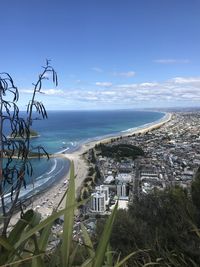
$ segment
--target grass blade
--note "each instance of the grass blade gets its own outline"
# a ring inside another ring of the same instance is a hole
[[[70,257],[69,262],[71,263],[68,265],[72,266],[74,262],[76,254],[77,254],[79,248],[79,244],[76,244],[76,245],[71,254]]]
[[[91,258],[87,259],[84,263],[82,263],[81,267],[92,267],[93,258]]]
[[[36,226],[31,229],[27,232],[23,234],[18,242],[14,245],[15,249],[19,248],[20,245],[29,238],[33,235],[37,233],[37,232],[41,230],[48,225],[53,222],[62,215],[66,212],[71,210],[71,209],[75,210],[74,209],[81,205],[85,204],[86,201],[85,200],[78,202],[73,205],[59,211],[53,214],[41,222]]]
[[[10,244],[14,245],[19,239],[26,226],[30,223],[34,215],[34,211],[32,210],[28,210],[22,217],[22,218],[18,220],[18,221],[10,233],[8,237],[8,241],[9,239]]]
[[[15,250],[13,246],[12,247],[12,243],[11,245],[9,241],[8,240],[8,239],[1,237],[0,238],[0,245],[6,249],[6,250],[10,251],[14,251]]]
[[[60,206],[62,202],[66,196],[67,194],[68,188],[67,188],[59,202],[55,210],[59,210],[58,209]]]
[[[44,255],[39,254],[37,255],[42,255],[34,258],[32,258],[32,263],[31,267],[45,267],[45,262],[44,264],[43,257]]]
[[[114,267],[118,267],[122,266],[125,262],[127,262],[128,259],[135,255],[139,253],[141,253],[141,251],[135,251],[133,252],[128,255],[115,265],[114,266]]]
[[[71,163],[69,185],[67,194],[66,198],[66,202],[65,206],[66,210],[64,213],[64,218],[63,235],[63,239],[61,248],[62,260],[62,266],[64,267],[68,267],[69,265],[70,247],[71,249],[72,239],[73,229],[74,221],[75,201],[75,186],[74,169],[74,165],[73,160]],[[70,206],[74,208],[69,209]]]
[[[40,251],[45,251],[48,243],[49,238],[51,231],[52,225],[53,227],[53,222],[50,222],[52,223],[48,223],[50,224],[48,225],[43,229],[40,237],[38,242],[38,246]]]
[[[15,251],[14,247],[10,243],[7,238],[1,237],[0,238],[0,252],[1,250],[0,259],[0,265],[4,264],[10,257],[11,259],[10,255],[17,255],[17,251]]]
[[[152,262],[148,263],[147,263],[142,266],[145,267],[158,265],[160,265],[160,263]]]
[[[106,250],[107,248],[111,233],[114,220],[116,215],[118,205],[118,201],[117,203],[114,208],[114,209],[109,217],[107,221],[102,235],[96,251],[93,267],[102,267],[105,257]]]
[[[91,241],[90,237],[85,226],[82,224],[81,223],[81,227],[84,243],[84,245],[87,247],[88,251],[89,254],[92,259],[95,255],[95,254],[92,242]]]
[[[29,261],[37,257],[39,257],[43,254],[39,255],[33,256],[28,257],[15,261],[8,263],[6,263],[0,266],[1,267],[9,267],[14,265],[19,266],[23,266],[21,264],[27,261]]]
[[[111,249],[110,243],[108,243],[106,255],[106,262],[108,266],[113,266],[113,251]]]

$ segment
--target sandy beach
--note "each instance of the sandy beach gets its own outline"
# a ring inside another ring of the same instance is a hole
[[[86,143],[79,147],[79,149],[71,153],[59,154],[53,155],[56,157],[64,157],[74,162],[75,171],[76,177],[75,183],[76,187],[76,192],[80,188],[82,183],[87,176],[88,170],[88,165],[83,157],[83,153],[94,147],[97,143],[106,143],[110,142],[112,138],[116,138],[122,136],[126,136],[134,134],[143,133],[156,129],[165,124],[171,120],[172,114],[168,113],[159,121],[149,124],[142,127],[125,132],[117,136],[107,137],[109,138],[104,138],[100,140],[93,141]],[[26,208],[32,208],[40,213],[44,219],[45,218],[52,213],[53,208],[57,207],[57,206],[66,190],[68,185],[69,171],[64,178],[60,179],[56,184],[56,182],[44,192],[43,192],[37,196],[32,198],[32,204]],[[14,224],[20,215],[16,214],[11,222]],[[59,207],[62,208],[65,206],[64,200]]]

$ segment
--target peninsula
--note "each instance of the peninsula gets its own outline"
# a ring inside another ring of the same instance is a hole
[[[27,137],[27,133],[13,133],[7,137],[10,139],[25,139]],[[39,137],[38,131],[37,133],[35,130],[30,129],[30,134],[29,132],[30,136],[28,136],[32,139],[33,138],[35,138]]]

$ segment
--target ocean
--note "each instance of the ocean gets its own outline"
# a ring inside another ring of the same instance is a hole
[[[34,120],[32,128],[38,132],[40,136],[31,140],[31,146],[42,145],[47,152],[51,153],[68,152],[66,153],[72,152],[77,149],[81,144],[95,140],[98,140],[104,137],[116,136],[153,122],[161,120],[165,114],[160,112],[124,110],[118,110],[114,111],[48,111],[48,119],[44,120]],[[56,182],[68,172],[69,166],[68,160],[62,158],[52,159],[48,160],[44,159],[36,159],[32,160],[33,170],[33,177],[26,176],[27,188],[21,192],[21,197],[26,197],[29,195],[37,193],[40,191],[45,189],[52,184]]]
[[[63,150],[72,150],[76,148],[81,144],[92,140],[104,137],[104,136],[117,135],[124,131],[130,130],[134,128],[138,127],[142,125],[148,124],[161,119],[164,115],[164,113],[158,112],[136,111],[124,110],[119,111],[48,111],[48,120],[35,120],[32,128],[37,131],[40,135],[40,137],[33,140],[33,145],[37,144],[41,144],[46,148],[49,153],[54,153],[59,152]]]

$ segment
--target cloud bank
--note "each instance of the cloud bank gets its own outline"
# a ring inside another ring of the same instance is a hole
[[[162,82],[152,82],[134,83],[116,84],[114,85],[110,82],[96,82],[96,83],[93,89],[82,88],[64,89],[66,90],[57,89],[59,90],[53,89],[43,90],[43,93],[51,97],[53,96],[61,98],[60,101],[68,101],[68,103],[74,103],[74,107],[78,103],[87,103],[88,109],[90,106],[103,107],[131,107],[138,106],[142,105],[143,107],[147,106],[161,106],[164,104],[166,106],[171,103],[193,103],[197,105],[200,100],[200,77],[176,77],[169,80]],[[23,90],[24,93],[31,93],[31,90]]]

